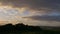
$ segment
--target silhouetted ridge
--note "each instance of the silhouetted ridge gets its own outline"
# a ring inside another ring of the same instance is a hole
[[[15,25],[9,24],[5,24],[7,25],[0,26],[0,34],[53,34],[51,33],[55,34],[60,33],[60,31],[48,30],[42,30],[40,27],[42,26],[33,26],[25,25],[22,23],[20,23]]]
[[[20,23],[15,25],[9,24],[7,24],[3,26],[0,26],[0,32],[17,32],[28,31],[40,31],[42,29],[40,27],[36,26],[31,26],[25,25],[22,23]]]

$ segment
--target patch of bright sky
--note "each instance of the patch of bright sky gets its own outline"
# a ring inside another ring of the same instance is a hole
[[[29,10],[25,10],[21,15],[22,16],[29,16],[30,12]]]
[[[25,16],[29,15],[29,14],[28,10],[23,11],[25,10],[19,10],[14,8],[10,8],[6,6],[4,7],[5,6],[1,7],[0,8],[0,18],[2,18],[4,20],[14,20],[18,19],[18,20],[22,18],[17,18],[17,16],[22,17],[20,16]],[[21,12],[22,11],[24,12]]]

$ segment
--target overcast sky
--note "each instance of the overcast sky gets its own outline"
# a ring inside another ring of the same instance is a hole
[[[32,25],[45,26],[60,26],[60,0],[0,0],[0,19],[1,23],[0,24],[5,24],[9,23],[16,24],[20,22],[24,22],[22,23]]]

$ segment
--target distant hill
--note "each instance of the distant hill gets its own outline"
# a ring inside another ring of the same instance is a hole
[[[5,24],[7,25],[0,26],[0,34],[51,34],[49,33],[53,34],[51,33],[55,34],[60,33],[60,30],[56,30],[55,32],[55,29],[60,29],[60,27],[58,28],[59,27],[55,27],[43,26],[33,26],[25,25],[22,23],[20,23],[15,25],[9,24]]]

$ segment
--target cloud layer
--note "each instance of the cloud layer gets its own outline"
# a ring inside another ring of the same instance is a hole
[[[2,4],[3,5],[10,5],[14,7],[19,7],[17,8],[22,7],[28,7],[32,10],[40,10],[38,11],[42,10],[47,11],[56,10],[60,10],[60,1],[59,3],[60,0],[0,0],[0,1]]]
[[[57,21],[57,22],[60,21],[60,0],[0,0],[0,6],[9,6],[13,8],[17,8],[20,11],[18,13],[20,12],[20,13],[24,13],[24,14],[22,14],[22,16],[24,16],[27,15],[28,13],[30,14],[28,15],[29,17],[26,17],[26,18],[29,18],[34,20],[40,21],[41,19],[42,21],[49,21],[50,22],[50,21]],[[8,13],[8,14],[13,14],[14,13],[14,15],[16,14],[15,11],[11,11],[12,9],[8,11],[6,14]],[[19,15],[19,18],[21,15],[20,14],[17,14],[17,15]],[[3,7],[2,7],[3,8]],[[5,9],[6,9],[6,8]],[[4,12],[3,12],[4,13]],[[30,16],[29,15],[30,15]],[[15,18],[14,18],[15,19]],[[19,19],[18,19],[19,20]],[[31,22],[31,21],[30,21]],[[39,23],[40,23],[40,22]],[[46,24],[46,23],[45,23]]]
[[[49,16],[45,15],[43,16],[36,16],[24,17],[22,18],[29,18],[33,20],[44,21],[59,21],[60,23],[60,16]]]

